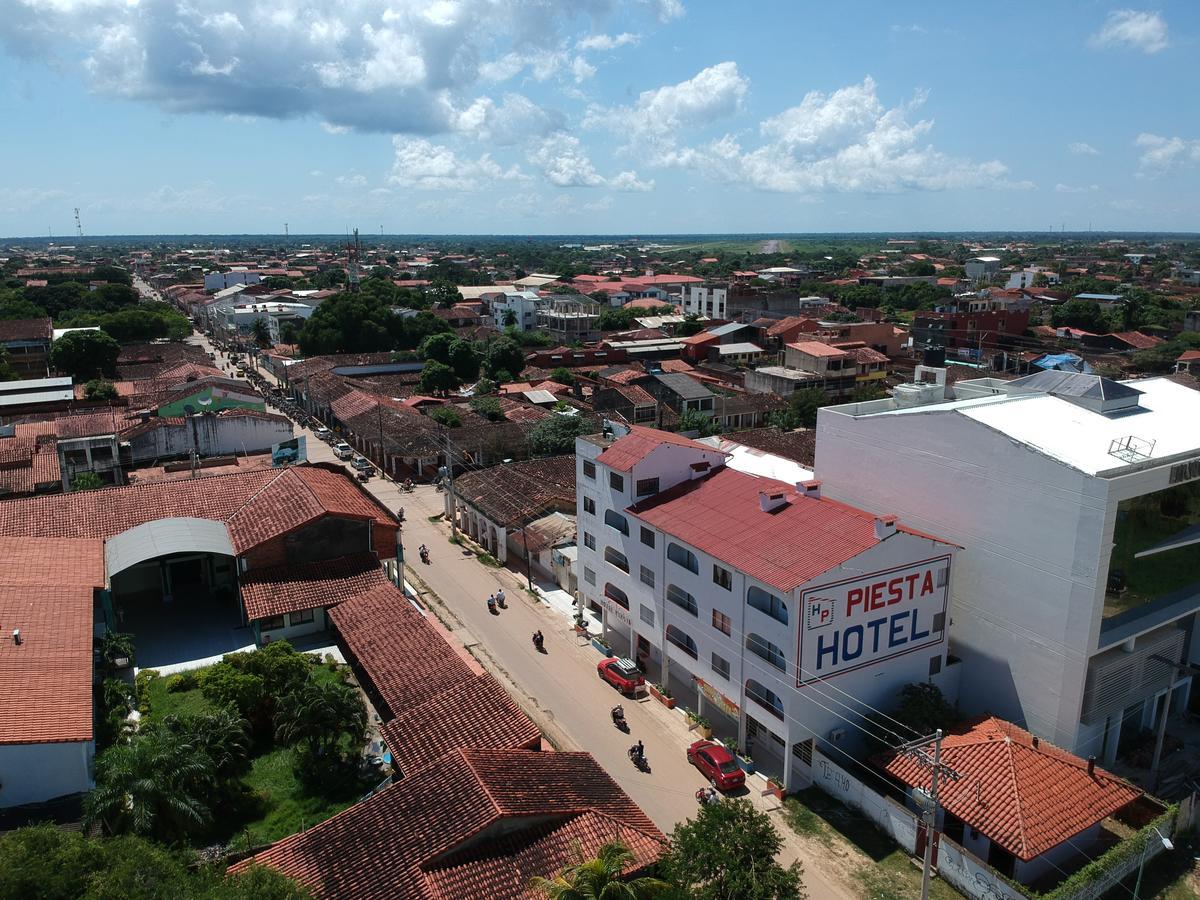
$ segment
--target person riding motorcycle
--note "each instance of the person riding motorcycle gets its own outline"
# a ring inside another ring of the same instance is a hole
[[[629,749],[629,756],[635,763],[639,764],[644,761],[644,747],[643,743],[639,738],[639,741]]]
[[[532,642],[536,649],[540,651],[543,647],[544,642],[544,638],[540,630],[537,630],[532,637]]]

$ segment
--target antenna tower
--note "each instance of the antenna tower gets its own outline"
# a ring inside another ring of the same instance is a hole
[[[348,285],[350,292],[358,291],[360,276],[359,269],[360,253],[361,247],[359,237],[359,231],[356,227],[353,232],[354,238],[353,243],[347,245],[348,255]]]
[[[74,214],[75,222],[77,230],[77,236],[82,240],[83,234],[81,224],[79,209],[74,207]]]

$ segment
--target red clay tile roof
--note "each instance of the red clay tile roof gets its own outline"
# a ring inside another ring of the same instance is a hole
[[[387,579],[374,553],[359,553],[303,565],[280,566],[247,571],[241,578],[241,591],[248,618],[252,620],[320,607],[332,606],[387,583]]]
[[[52,336],[52,322],[50,318],[36,318],[30,319],[0,320],[0,343],[12,341],[36,341],[40,340],[49,341]]]
[[[767,332],[768,336],[774,337],[785,334],[790,331],[794,330],[798,332],[815,332],[819,326],[818,321],[809,317],[797,316],[790,316],[768,327]]]
[[[371,395],[355,389],[336,399],[330,405],[330,410],[338,419],[344,422],[355,416],[372,410],[379,403],[378,398]]]
[[[1122,342],[1135,349],[1149,349],[1164,343],[1164,339],[1156,336],[1147,335],[1137,331],[1129,331],[1125,332],[1112,333],[1112,337],[1116,338]]]
[[[397,588],[389,582],[331,608],[328,615],[337,628],[352,658],[369,679],[383,706],[379,711],[385,720],[469,680],[475,673],[445,642],[440,634]]]
[[[0,632],[6,639],[0,658],[0,744],[88,741],[93,737],[92,674],[93,591],[105,585],[103,545],[96,540],[0,538]],[[10,638],[14,629],[21,630],[22,643],[16,646]]]
[[[662,834],[587,753],[519,751],[459,750],[325,822],[283,840],[262,853],[233,867],[238,872],[254,862],[271,866],[302,883],[319,898],[426,900],[474,897],[529,898],[528,878],[555,871],[574,860],[574,842],[588,856],[603,842],[620,837],[635,853],[632,871],[652,864],[666,847]]]
[[[459,748],[538,749],[541,737],[540,731],[491,675],[481,673],[404,711],[396,718],[381,727],[381,734],[399,770],[407,775],[425,768],[447,753]]]
[[[841,357],[847,355],[847,351],[838,349],[829,345],[816,341],[803,341],[799,342],[788,343],[786,346],[799,352],[816,357]]]
[[[716,452],[714,448],[677,434],[634,425],[630,427],[630,433],[617,440],[597,457],[597,461],[619,471],[628,472],[660,445],[665,444],[687,447],[703,451],[709,454]]]
[[[1087,761],[1043,741],[1036,742],[1030,733],[997,717],[984,717],[960,725],[943,739],[942,762],[960,774],[959,781],[941,781],[938,798],[944,808],[1023,861],[1029,861],[1083,831],[1142,796],[1144,791],[1097,767],[1089,776]],[[909,785],[929,789],[929,771],[912,758],[897,756],[879,760],[885,770]]]
[[[876,545],[875,515],[827,498],[802,497],[791,485],[722,467],[710,475],[683,483],[628,508],[631,514],[655,527],[783,592],[789,592]],[[759,492],[783,493],[788,503],[772,512],[761,510]],[[921,534],[898,525],[898,530],[913,534]]]
[[[504,527],[517,526],[553,510],[574,511],[576,503],[576,462],[574,454],[512,463],[466,473],[454,481],[458,500],[474,507],[495,524]]]
[[[1186,350],[1175,360],[1178,362],[1183,362],[1200,361],[1200,350]]]
[[[0,496],[33,494],[37,489],[53,486],[62,480],[57,451],[57,443],[53,435],[39,435],[23,429],[27,426],[18,425],[14,437],[0,439]]]

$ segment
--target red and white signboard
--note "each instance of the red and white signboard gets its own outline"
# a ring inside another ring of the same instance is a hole
[[[950,556],[944,556],[900,567],[806,589],[801,595],[802,620],[799,635],[797,687],[944,642],[948,599]]]

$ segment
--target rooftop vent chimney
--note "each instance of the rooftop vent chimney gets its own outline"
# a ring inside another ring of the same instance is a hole
[[[821,495],[821,481],[817,479],[813,479],[797,483],[797,491],[803,496],[808,498],[819,499]]]
[[[1088,757],[1088,775],[1093,777],[1095,769],[1095,764],[1096,760],[1094,755]]]
[[[1039,739],[1036,735],[1032,735],[1032,747],[1036,750],[1039,746]]]
[[[763,512],[773,512],[787,505],[787,495],[783,492],[768,493],[764,491],[759,492],[760,507]]]
[[[19,628],[13,630],[12,637],[14,644],[18,646],[21,645],[22,641],[20,630]]]
[[[874,523],[874,528],[876,539],[882,541],[896,533],[896,516],[876,516]]]

